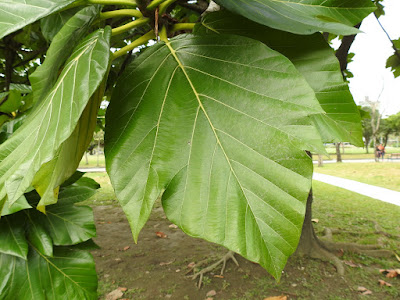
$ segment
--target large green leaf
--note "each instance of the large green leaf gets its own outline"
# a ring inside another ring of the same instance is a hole
[[[60,30],[68,21],[70,19],[83,7],[75,7],[73,8],[57,12],[50,15],[40,20],[40,23],[41,31],[43,35],[48,41],[52,41],[55,36]]]
[[[196,37],[188,35],[175,38],[166,44],[161,43],[150,48],[129,66],[115,88],[106,118],[106,152],[107,170],[118,198],[128,218],[135,240],[148,217],[155,200],[161,195],[164,208],[169,219],[178,225],[187,233],[222,245],[265,267],[270,273],[279,278],[288,256],[293,253],[298,243],[305,211],[305,203],[311,184],[312,162],[303,150],[321,146],[318,134],[307,116],[322,112],[312,90],[288,59],[257,41],[233,35]]]
[[[88,32],[90,26],[98,15],[100,10],[99,6],[91,6],[82,9],[71,18],[68,21],[56,35],[46,54],[46,58],[43,64],[39,66],[33,74],[29,78],[33,88],[34,97],[33,101],[35,102],[39,99],[44,98],[55,82],[59,73],[59,70],[63,65],[72,52],[74,48]]]
[[[273,28],[298,34],[311,34],[320,31],[324,31],[343,35],[356,34],[359,30],[352,28],[376,8],[371,0],[331,0],[327,1],[315,0],[214,0],[216,2],[229,10],[261,24],[266,25]]]
[[[3,218],[0,219],[0,252],[10,255],[16,256],[25,259],[27,258],[28,250],[28,244],[25,235],[24,228],[20,224],[19,220],[14,216]]]
[[[0,39],[9,34],[52,13],[56,11],[60,10],[76,0],[2,0],[0,3]]]
[[[61,247],[55,248],[53,257],[45,256],[31,244],[27,261],[16,257],[4,254],[0,254],[0,299],[36,300],[57,299],[79,300],[86,299],[97,299],[97,277],[94,262],[92,257],[87,251],[75,251],[65,247]]]
[[[7,205],[11,206],[30,186],[35,175],[42,165],[54,158],[60,146],[72,133],[75,129],[83,111],[92,95],[100,84],[108,68],[109,54],[109,43],[111,31],[108,26],[105,30],[99,30],[90,35],[80,43],[68,61],[53,88],[44,100],[39,102],[20,128],[5,142],[0,145],[0,201],[9,200]]]
[[[47,229],[55,245],[74,245],[88,240],[96,236],[96,230],[94,222],[92,208],[85,206],[76,206],[75,203],[85,200],[91,197],[97,191],[89,187],[83,186],[79,187],[71,186],[62,190],[59,195],[59,201],[57,204],[48,206],[46,212],[47,218],[43,219],[43,223]]]
[[[221,34],[232,33],[252,38],[260,41],[289,58],[314,90],[320,105],[327,114],[315,114],[311,116],[325,142],[349,142],[358,146],[363,146],[361,122],[359,111],[350,92],[347,84],[343,79],[338,61],[333,51],[325,41],[320,33],[308,36],[297,35],[273,29],[232,14],[224,10],[206,15],[195,31],[198,34]]]
[[[38,205],[38,210],[44,210],[44,207],[57,202],[58,192],[59,187],[63,182],[69,178],[75,173],[83,155],[84,154],[93,138],[93,133],[96,127],[98,109],[102,100],[104,92],[104,84],[101,84],[100,86],[91,98],[80,119],[74,131],[71,135],[60,147],[54,159],[43,165],[34,178],[32,184],[41,196],[41,200]]]

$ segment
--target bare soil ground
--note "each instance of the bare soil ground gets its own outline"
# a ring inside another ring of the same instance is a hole
[[[289,299],[400,299],[400,278],[387,278],[379,272],[380,265],[372,263],[362,264],[363,257],[342,257],[342,259],[353,260],[357,266],[346,266],[346,274],[343,278],[337,274],[335,268],[329,263],[296,257],[292,257],[285,269],[280,284],[276,282],[263,268],[238,256],[239,268],[231,261],[229,261],[224,276],[218,277],[220,269],[216,269],[214,273],[207,274],[203,280],[203,286],[200,290],[196,286],[197,282],[190,279],[189,274],[185,275],[190,269],[188,265],[207,259],[209,265],[225,254],[227,250],[219,246],[187,236],[179,229],[168,227],[172,224],[165,218],[162,208],[158,204],[140,235],[138,244],[134,244],[128,223],[121,209],[114,205],[94,206],[94,212],[97,228],[97,237],[95,241],[101,248],[93,251],[99,277],[99,299],[106,299],[106,295],[119,287],[127,288],[121,299],[189,299],[200,300],[207,299],[207,293],[213,290],[217,293],[210,299],[262,299],[273,296],[285,295]],[[363,295],[357,290],[362,285],[371,291],[371,295]],[[392,287],[381,287],[378,283],[379,279],[391,282]],[[157,237],[157,232],[166,234],[167,238]]]

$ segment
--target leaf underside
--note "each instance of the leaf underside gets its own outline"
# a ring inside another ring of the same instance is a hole
[[[314,91],[319,102],[325,113],[321,114],[315,114],[311,116],[324,142],[350,142],[357,146],[363,146],[361,122],[360,114],[347,85],[343,79],[338,61],[333,51],[325,41],[321,34],[317,33],[309,36],[297,35],[273,29],[224,11],[206,14],[200,26],[195,29],[196,34],[237,34],[258,40],[289,58],[294,65],[305,78]]]
[[[298,242],[305,211],[305,203],[311,184],[312,162],[303,150],[320,147],[321,141],[309,118],[310,114],[322,112],[311,88],[286,58],[257,41],[238,36],[208,37],[189,36],[176,37],[166,44],[158,44],[150,48],[130,65],[118,81],[106,117],[106,155],[107,169],[118,198],[128,218],[135,239],[148,218],[155,200],[161,195],[167,217],[190,235],[223,245],[251,260],[259,263],[278,279],[289,255],[293,253]]]
[[[218,0],[214,1],[231,11],[256,22],[273,28],[298,34],[311,34],[320,31],[343,35],[355,34],[360,31],[352,27],[376,9],[376,8],[371,0],[354,0],[350,1],[336,0],[325,1],[317,0]]]
[[[106,26],[105,30],[99,30],[90,35],[80,43],[66,64],[56,83],[43,100],[39,102],[20,128],[4,143],[0,145],[0,202],[7,200],[6,205],[10,206],[29,188],[36,173],[42,165],[53,159],[60,146],[71,134],[75,129],[79,119],[90,98],[102,81],[108,67],[109,53],[109,41],[111,33],[110,28]]]
[[[9,34],[48,15],[65,7],[76,0],[2,0],[0,3],[0,39]]]

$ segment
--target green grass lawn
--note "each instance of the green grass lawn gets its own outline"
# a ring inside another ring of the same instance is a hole
[[[316,172],[335,176],[353,180],[390,189],[400,191],[400,163],[389,163],[391,162],[379,163],[373,162],[371,163],[344,163],[324,164],[323,167],[315,167],[314,171]]]
[[[88,159],[88,163],[86,163],[86,159],[85,154],[83,157],[80,163],[79,168],[83,169],[84,168],[88,168],[105,167],[105,159],[104,154],[100,154],[98,158],[97,155],[89,155],[88,153],[87,157]]]
[[[345,280],[354,291],[359,286],[367,286],[373,293],[370,299],[374,299],[375,293],[382,293],[383,288],[379,286],[377,280],[381,279],[389,281],[394,285],[390,288],[385,288],[385,297],[378,299],[397,299],[400,295],[400,290],[395,279],[387,279],[377,270],[382,269],[394,269],[399,268],[400,262],[395,258],[394,253],[400,254],[400,240],[398,236],[400,232],[400,207],[364,196],[314,180],[313,185],[314,196],[313,211],[313,218],[318,219],[314,226],[318,235],[322,236],[325,227],[339,230],[339,233],[333,234],[333,241],[363,244],[380,244],[383,249],[393,251],[393,257],[374,257],[363,254],[344,253],[340,260],[354,262],[359,267],[353,268],[346,266]],[[108,177],[106,173],[88,173],[84,176],[92,178],[99,182],[102,186],[98,193],[84,203],[88,205],[118,205]],[[307,275],[311,283],[308,288],[310,293],[319,288],[323,275],[319,273],[324,263],[317,260],[307,260]],[[272,285],[268,276],[263,276],[263,287],[267,284]],[[387,235],[376,233],[376,223]],[[299,262],[299,268],[303,264],[300,258],[292,258],[295,263]],[[349,298],[334,297],[330,295],[326,299],[351,299]],[[311,299],[310,296],[298,299]],[[239,299],[257,299],[253,297]],[[371,166],[366,168],[374,168],[375,164]],[[288,286],[294,279],[290,279]],[[354,164],[348,164],[344,166],[351,166]],[[249,289],[249,293],[255,291]],[[378,166],[385,164],[376,164]]]
[[[355,147],[351,146],[349,147],[345,147],[344,152],[343,154],[343,148],[341,148],[342,159],[344,160],[353,159],[374,159],[374,152],[373,148],[369,148],[369,152],[367,155],[365,148]],[[324,156],[324,160],[336,160],[336,149],[333,147],[327,147],[326,150],[330,156]],[[386,150],[386,154],[393,153],[400,153],[400,148],[392,147],[387,147]],[[313,160],[317,160],[318,156],[317,155],[313,155]]]

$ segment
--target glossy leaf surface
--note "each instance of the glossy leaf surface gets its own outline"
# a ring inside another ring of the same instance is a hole
[[[96,236],[96,229],[94,224],[93,213],[91,208],[87,206],[76,206],[74,203],[80,202],[89,198],[97,192],[93,189],[88,187],[76,187],[72,186],[60,191],[58,204],[48,206],[46,212],[47,218],[43,219],[43,223],[47,229],[55,245],[74,245],[88,240],[91,238]]]
[[[256,22],[273,28],[298,34],[311,34],[320,31],[324,31],[342,35],[356,34],[358,30],[352,27],[377,8],[370,0],[332,0],[328,1],[314,0],[215,0],[215,2],[233,12],[241,15]]]
[[[11,33],[50,14],[63,8],[75,1],[76,0],[2,0],[0,3],[0,38],[2,38],[10,33]]]
[[[312,90],[288,59],[259,42],[244,37],[224,35],[223,37],[204,37],[180,36],[165,44],[158,44],[150,48],[129,66],[117,84],[106,117],[106,153],[107,169],[118,198],[129,220],[135,239],[149,216],[154,202],[161,194],[164,208],[169,219],[180,227],[188,234],[220,244],[265,267],[270,273],[279,278],[288,256],[293,253],[297,245],[305,212],[305,202],[310,188],[312,169],[312,162],[302,149],[319,148],[321,143],[308,115],[322,112]]]
[[[315,114],[311,116],[322,137],[324,142],[349,142],[358,146],[363,146],[360,114],[347,85],[343,79],[338,61],[333,51],[319,33],[308,36],[297,35],[273,29],[238,16],[234,16],[228,12],[221,11],[209,14],[204,17],[201,25],[196,28],[196,34],[221,34],[232,33],[252,38],[260,41],[289,58],[294,65],[304,77],[315,92],[317,99],[326,114]]]
[[[0,145],[0,200],[8,199],[7,205],[11,206],[25,191],[30,186],[35,175],[42,165],[54,158],[60,146],[74,131],[83,111],[87,105],[90,98],[101,83],[108,67],[109,55],[109,41],[111,31],[108,27],[104,30],[99,30],[90,35],[80,43],[68,61],[53,88],[44,100],[39,102],[20,128],[5,142]]]
[[[0,219],[0,252],[6,254],[19,257],[25,259],[27,258],[28,250],[28,244],[25,235],[24,229],[19,223],[17,219],[13,216],[9,217]]]
[[[21,300],[30,299],[40,300],[51,299],[60,299],[60,296],[73,300],[90,299],[97,299],[97,276],[93,259],[89,253],[84,251],[74,251],[65,247],[59,247],[55,249],[53,257],[49,257],[42,254],[32,244],[29,248],[29,253],[27,261],[10,255],[0,254],[0,299],[17,299]]]

